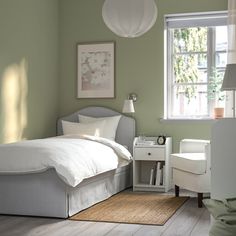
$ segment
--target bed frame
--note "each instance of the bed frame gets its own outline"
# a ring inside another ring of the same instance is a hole
[[[49,217],[66,218],[96,203],[106,199],[114,194],[123,190],[126,188],[131,186],[131,165],[118,168],[118,169],[106,172],[82,181],[79,185],[73,188],[69,186],[59,178],[55,170],[51,169],[41,173],[9,175],[0,175],[0,214],[24,215]],[[117,112],[107,108],[101,107],[88,107],[70,115],[60,118],[57,123],[57,134],[62,135],[62,120],[76,122],[78,122],[78,114],[96,117],[101,117],[118,115],[122,115],[117,129],[116,138],[116,142],[127,146],[132,154],[132,146],[135,133],[135,121],[132,117],[127,117]]]

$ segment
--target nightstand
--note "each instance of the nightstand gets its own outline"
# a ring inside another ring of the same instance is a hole
[[[137,137],[135,137],[133,145],[133,191],[154,191],[167,192],[171,187],[171,174],[170,159],[170,155],[172,152],[172,137],[167,137],[164,145],[158,145],[156,141],[157,137],[145,137],[146,142],[139,143]]]

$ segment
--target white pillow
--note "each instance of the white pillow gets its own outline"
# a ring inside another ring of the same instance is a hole
[[[84,123],[88,123],[96,121],[105,121],[104,134],[103,132],[104,136],[103,137],[114,141],[116,136],[116,132],[121,115],[108,117],[101,117],[97,118],[81,115],[79,113],[78,118],[79,116],[79,122]]]
[[[86,124],[77,123],[65,121],[62,120],[62,125],[63,133],[64,135],[71,134],[90,135],[92,136],[103,137],[104,133],[105,121],[99,121],[93,122]]]

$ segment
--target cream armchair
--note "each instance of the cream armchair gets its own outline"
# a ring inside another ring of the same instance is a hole
[[[198,207],[202,207],[203,193],[209,193],[210,191],[210,140],[188,139],[183,139],[180,143],[180,153],[171,154],[171,164],[173,171],[173,182],[175,186],[175,194],[178,198],[179,194],[179,187],[198,193]]]

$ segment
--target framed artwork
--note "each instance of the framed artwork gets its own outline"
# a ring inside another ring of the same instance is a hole
[[[114,65],[115,42],[105,42],[103,43],[85,43],[77,45],[77,98],[115,98],[115,81],[114,76],[115,72]]]

